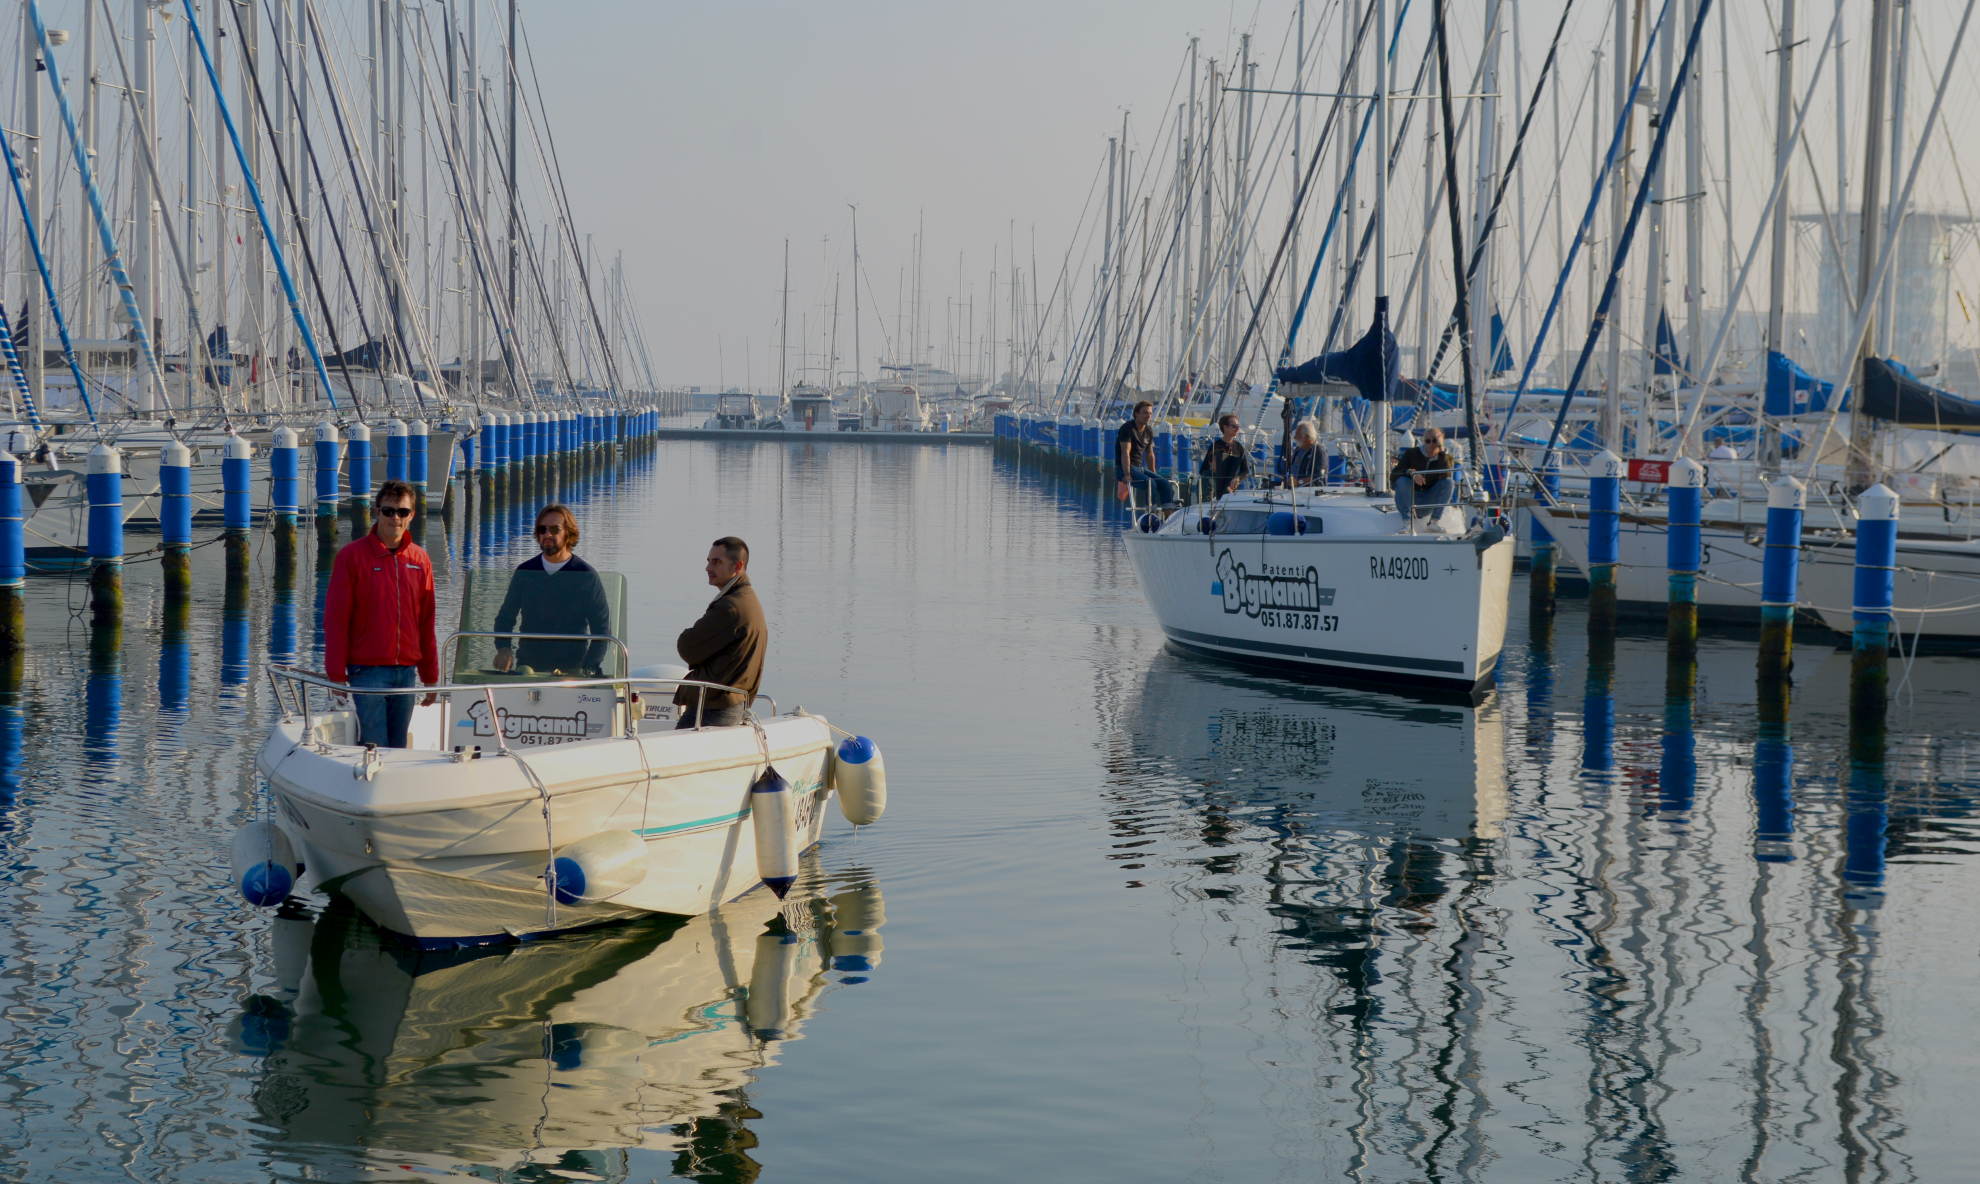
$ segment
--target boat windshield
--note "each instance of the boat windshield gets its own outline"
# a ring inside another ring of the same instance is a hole
[[[625,577],[620,573],[565,568],[554,573],[539,570],[467,571],[458,634],[453,641],[452,680],[459,683],[623,676],[626,672],[626,652],[623,643],[627,598]]]

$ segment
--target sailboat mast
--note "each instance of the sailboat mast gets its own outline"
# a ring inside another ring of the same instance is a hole
[[[1373,289],[1378,306],[1387,299],[1388,291],[1386,216],[1389,176],[1389,109],[1387,98],[1390,86],[1389,63],[1389,40],[1393,36],[1388,17],[1388,0],[1375,0],[1374,26],[1379,39],[1374,56],[1375,143],[1379,146],[1375,153],[1374,256]],[[1373,444],[1368,466],[1369,487],[1380,494],[1390,492],[1389,455],[1390,408],[1387,399],[1373,402]],[[1387,373],[1387,356],[1383,360],[1383,373]]]
[[[1883,159],[1891,32],[1892,0],[1872,0],[1872,20],[1861,209],[1857,227],[1857,304],[1859,321],[1876,293],[1872,281],[1877,262],[1879,210],[1882,199]],[[1849,454],[1847,461],[1847,483],[1852,492],[1865,488],[1872,482],[1871,455],[1875,432],[1874,421],[1861,411],[1866,359],[1882,344],[1868,334],[1860,335],[1852,365],[1857,411],[1852,415]]]
[[[862,356],[860,286],[860,260],[857,224],[857,205],[848,203],[851,211],[852,243],[853,332],[854,342],[853,390],[856,398],[862,382]]]
[[[780,319],[779,389],[781,398],[788,398],[788,317],[790,288],[789,283],[789,240],[787,236],[784,241],[782,304]]]
[[[1796,0],[1782,0],[1777,61],[1775,166],[1777,174],[1785,176],[1791,168],[1794,144],[1790,129],[1793,119],[1793,62]],[[1765,334],[1765,349],[1770,352],[1785,352],[1786,267],[1788,251],[1788,203],[1784,200],[1776,204],[1771,225],[1769,300]],[[1780,435],[1769,427],[1763,431],[1761,441],[1763,467],[1770,470],[1778,466],[1780,459]]]

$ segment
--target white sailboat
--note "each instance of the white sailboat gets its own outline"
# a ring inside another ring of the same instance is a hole
[[[1152,530],[1133,529],[1122,537],[1163,633],[1177,647],[1241,663],[1435,686],[1469,692],[1491,677],[1503,646],[1514,543],[1497,527],[1468,520],[1465,510],[1448,506],[1411,529],[1390,497],[1372,497],[1357,486],[1317,490],[1238,491],[1212,506],[1185,508]]]

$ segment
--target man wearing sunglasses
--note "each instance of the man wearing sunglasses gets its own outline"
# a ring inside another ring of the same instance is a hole
[[[375,493],[373,530],[339,550],[335,558],[324,609],[325,671],[329,680],[360,689],[412,689],[418,682],[433,686],[439,679],[433,571],[429,554],[408,536],[415,503],[414,490],[403,481],[385,481]],[[414,705],[413,695],[352,695],[359,726],[358,744],[403,749]]]
[[[594,568],[571,550],[579,539],[579,527],[569,507],[554,502],[543,507],[536,516],[535,537],[541,553],[523,562],[513,574],[493,627],[499,635],[517,627],[524,636],[517,642],[509,636],[497,637],[495,660],[496,669],[509,672],[519,664],[534,673],[556,673],[576,677],[601,677],[610,629],[610,614],[603,583]],[[529,634],[591,635],[599,640],[553,640]]]

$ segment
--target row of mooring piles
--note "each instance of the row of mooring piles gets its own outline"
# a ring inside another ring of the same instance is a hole
[[[294,654],[294,584],[299,532],[305,513],[313,504],[320,569],[326,570],[342,538],[338,518],[348,510],[352,538],[369,529],[369,512],[379,474],[370,426],[321,422],[311,430],[315,478],[312,502],[305,503],[301,436],[287,425],[275,428],[269,441],[267,525],[273,540],[276,600],[288,606],[285,639],[271,637],[271,653]],[[459,440],[465,480],[493,473],[502,478],[483,495],[498,500],[524,496],[554,497],[566,479],[653,447],[661,416],[655,407],[622,411],[501,414],[483,418],[481,433],[470,430]],[[115,445],[102,441],[89,452],[84,483],[86,565],[93,665],[120,662],[126,560],[124,457]],[[162,447],[159,458],[158,511],[167,641],[183,641],[189,621],[197,507],[192,447],[175,440]],[[220,536],[225,555],[225,602],[229,616],[246,619],[255,530],[253,444],[231,432],[222,443]],[[27,560],[23,471],[19,459],[0,451],[0,675],[24,653],[27,642],[25,603]],[[436,465],[445,485],[442,514],[453,502],[448,460],[431,454],[432,432],[425,422],[393,420],[384,426],[383,479],[410,483],[425,510]],[[414,518],[415,537],[423,534],[424,512]]]

